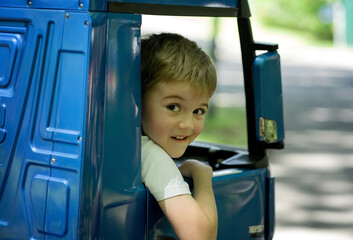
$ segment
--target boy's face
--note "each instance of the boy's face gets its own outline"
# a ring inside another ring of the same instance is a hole
[[[208,108],[208,103],[210,96],[205,91],[199,90],[183,82],[160,82],[153,87],[149,93],[145,96],[142,111],[142,126],[144,133],[148,136],[157,144],[165,150],[173,159],[183,155],[187,147],[201,132],[203,128],[205,113]]]

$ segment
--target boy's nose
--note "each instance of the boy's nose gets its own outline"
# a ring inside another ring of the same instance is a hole
[[[182,129],[193,130],[194,126],[193,117],[191,116],[185,116],[182,118],[181,119],[178,124],[178,127]]]

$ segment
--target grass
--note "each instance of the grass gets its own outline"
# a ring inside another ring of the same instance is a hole
[[[206,115],[204,130],[196,140],[211,142],[228,144],[237,146],[246,147],[247,145],[246,115],[245,109],[232,107],[224,107],[226,108],[219,107],[215,107]]]

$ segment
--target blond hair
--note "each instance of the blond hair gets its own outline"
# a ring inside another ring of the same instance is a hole
[[[190,84],[192,86],[208,92],[211,97],[216,88],[217,78],[215,67],[210,57],[194,42],[178,34],[168,33],[162,33],[160,34],[155,34],[143,37],[141,41],[141,68],[142,90],[142,97],[144,98],[151,89],[159,82],[178,81],[183,81]]]

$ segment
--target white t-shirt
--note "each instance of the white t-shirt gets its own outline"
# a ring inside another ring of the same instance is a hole
[[[189,186],[184,180],[178,168],[171,157],[159,146],[146,136],[142,136],[141,141],[141,162],[142,168],[141,173],[142,177],[142,181],[149,190],[158,202],[159,201],[172,197],[179,195],[187,194],[191,194],[190,191]]]

